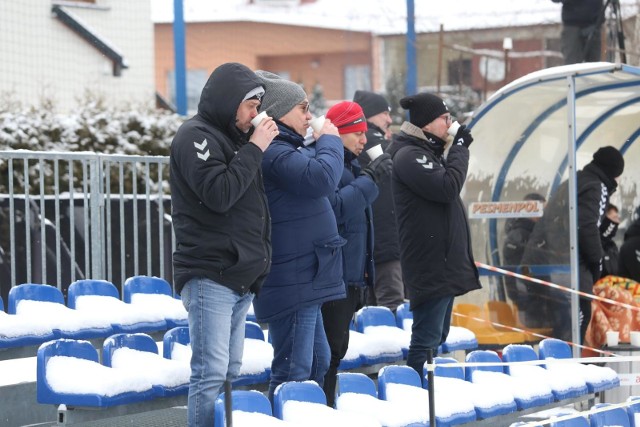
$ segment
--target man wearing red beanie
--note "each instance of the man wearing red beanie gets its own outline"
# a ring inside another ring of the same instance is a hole
[[[328,406],[334,406],[337,369],[348,348],[349,338],[349,326],[354,314],[363,304],[366,299],[366,292],[373,286],[374,280],[373,251],[373,229],[371,205],[378,195],[376,181],[389,174],[391,169],[391,160],[388,154],[382,154],[374,160],[365,168],[361,168],[357,158],[364,148],[366,141],[367,124],[362,108],[354,102],[346,101],[337,104],[326,113],[326,117],[337,127],[344,146],[344,168],[336,191],[330,198],[340,234],[347,242],[342,248],[343,264],[343,276],[347,289],[347,298],[325,302],[322,307],[324,325],[331,352],[330,366],[324,379],[324,388]]]

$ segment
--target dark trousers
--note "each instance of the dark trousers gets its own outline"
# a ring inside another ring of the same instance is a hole
[[[327,405],[333,407],[335,403],[335,392],[337,371],[341,360],[345,355],[348,349],[349,339],[349,331],[350,323],[356,311],[362,307],[364,288],[351,286],[347,286],[347,298],[327,302],[322,305],[322,313],[325,331],[330,348],[331,356],[329,368],[325,376],[323,388],[327,398]]]
[[[411,340],[406,364],[418,372],[419,376],[424,380],[423,370],[424,364],[427,359],[427,353],[430,349],[433,355],[437,356],[437,350],[439,345],[446,341],[450,327],[452,310],[454,299],[453,295],[444,297],[430,299],[412,310],[413,314],[413,320]]]

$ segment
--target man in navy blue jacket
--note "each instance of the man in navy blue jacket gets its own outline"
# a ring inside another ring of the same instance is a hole
[[[280,133],[266,152],[262,164],[262,168],[272,221],[273,254],[271,271],[254,303],[257,321],[269,323],[269,332],[274,349],[269,394],[271,401],[276,387],[286,381],[314,380],[321,386],[329,364],[330,355],[320,307],[323,302],[344,297],[345,291],[342,276],[342,247],[346,241],[340,236],[328,197],[334,193],[342,172],[343,158],[342,146],[336,127],[327,119],[322,129],[314,135],[316,143],[309,147],[304,147],[304,140],[311,118],[307,96],[303,89],[297,84],[265,71],[256,71],[267,91],[261,108],[275,119]]]

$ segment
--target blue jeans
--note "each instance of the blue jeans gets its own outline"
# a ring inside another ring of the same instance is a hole
[[[450,328],[452,310],[454,299],[453,295],[444,297],[430,299],[412,310],[413,316],[412,334],[407,359],[407,365],[411,367],[418,372],[424,383],[423,367],[427,357],[427,350],[432,350],[434,358],[437,354],[438,346],[446,341]]]
[[[191,371],[188,399],[188,423],[189,427],[214,426],[214,402],[222,390],[225,380],[231,381],[238,376],[242,362],[245,331],[245,318],[254,295],[250,293],[242,295],[207,278],[194,278],[186,283],[181,293],[182,302],[188,312],[190,343],[192,348]]]
[[[312,380],[316,382],[322,387],[324,376],[329,366],[330,358],[330,351],[322,320],[321,304],[304,307],[269,323],[269,332],[274,350],[274,358],[272,364],[269,391],[269,398],[273,403],[273,395],[277,386],[287,381],[297,381]]]

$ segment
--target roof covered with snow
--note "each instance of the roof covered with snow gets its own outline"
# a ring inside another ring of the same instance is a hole
[[[321,0],[299,5],[299,0],[254,0],[252,5],[248,0],[229,0],[221,1],[199,0],[184,0],[184,16],[186,22],[221,22],[244,21],[307,26],[355,31],[366,31],[381,35],[406,33],[406,0]],[[510,0],[493,0],[489,2],[474,0],[458,0],[448,4],[440,1],[434,9],[434,2],[423,1],[415,1],[415,32],[438,32],[441,23],[447,31],[515,26],[521,26],[560,23],[561,5],[550,0],[529,0],[525,2]],[[173,0],[152,0],[152,20],[157,23],[168,23],[173,21]],[[637,13],[637,0],[621,0],[624,16]]]

